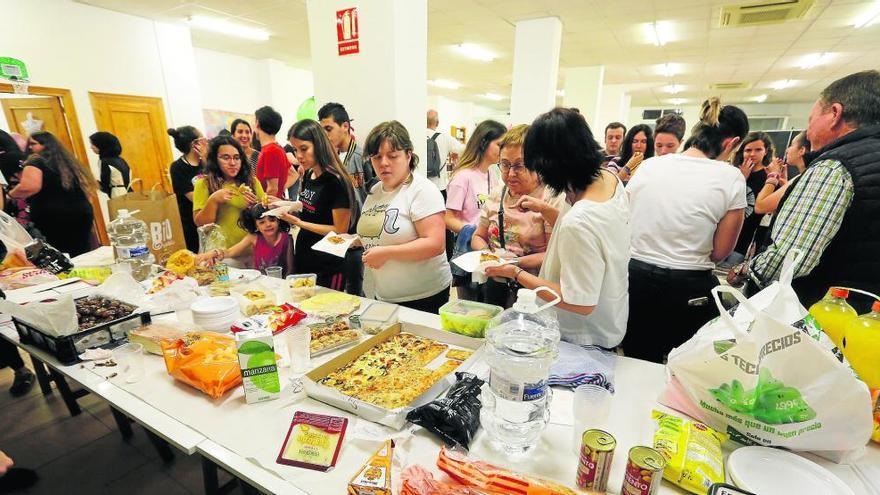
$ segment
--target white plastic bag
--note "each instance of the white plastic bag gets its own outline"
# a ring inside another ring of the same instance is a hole
[[[749,300],[732,287],[716,287],[712,292],[721,316],[706,324],[687,342],[670,353],[667,368],[670,374],[670,385],[660,402],[694,417],[719,431],[726,432],[739,443],[784,447],[795,450],[845,452],[862,448],[868,441],[872,429],[871,402],[867,386],[856,377],[841,355],[799,302],[790,284],[798,253],[786,261],[781,279]],[[721,306],[720,295],[723,291],[732,294],[741,304],[733,317]]]

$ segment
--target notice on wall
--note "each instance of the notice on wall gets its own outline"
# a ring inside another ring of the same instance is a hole
[[[337,34],[338,56],[350,55],[359,53],[359,24],[357,7],[354,7],[336,11],[336,24]]]

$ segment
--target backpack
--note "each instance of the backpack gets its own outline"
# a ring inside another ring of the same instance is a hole
[[[440,171],[442,166],[442,162],[440,157],[439,148],[436,139],[441,133],[437,132],[427,140],[427,154],[428,158],[427,167],[427,177],[431,178],[440,176]]]

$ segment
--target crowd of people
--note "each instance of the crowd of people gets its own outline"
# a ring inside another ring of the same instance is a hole
[[[880,291],[880,71],[863,71],[833,82],[815,100],[806,130],[797,135],[779,158],[767,133],[751,132],[744,110],[713,97],[705,101],[688,137],[682,116],[666,114],[654,126],[608,123],[601,148],[584,116],[577,109],[554,108],[528,124],[508,127],[491,119],[478,124],[465,144],[440,131],[437,111],[427,111],[427,164],[415,155],[412,134],[396,120],[380,123],[359,140],[344,104],[326,103],[313,119],[300,120],[287,129],[285,146],[277,141],[283,117],[269,106],[255,110],[253,123],[237,119],[226,132],[210,140],[192,125],[167,130],[181,156],[169,167],[188,249],[199,251],[199,226],[217,225],[225,244],[207,255],[212,259],[260,269],[279,265],[285,274],[315,273],[320,285],[436,313],[456,288],[458,298],[510,307],[518,288],[550,287],[562,296],[556,310],[564,341],[619,351],[636,358],[662,363],[670,350],[686,341],[717,313],[710,291],[720,283],[717,268],[729,264],[728,281],[754,294],[778,278],[784,258],[795,248],[804,253],[793,283],[804,305],[818,300],[832,284]],[[37,132],[27,138],[28,153],[21,153],[19,167],[3,163],[7,211],[27,210],[27,220],[52,245],[73,256],[90,250],[93,215],[89,197],[99,189],[112,196],[132,180],[116,137],[99,132],[89,138],[102,163],[100,182],[49,133]],[[478,284],[450,260],[470,250],[488,250],[517,262],[486,268],[487,282]],[[311,248],[330,233],[358,235],[344,260]],[[301,201],[302,211],[263,216],[283,199]]]

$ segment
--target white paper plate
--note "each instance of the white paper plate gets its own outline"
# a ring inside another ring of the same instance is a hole
[[[213,297],[200,299],[192,303],[190,307],[193,315],[199,315],[208,317],[225,316],[235,313],[239,306],[238,301],[232,297],[225,296]]]
[[[729,457],[727,463],[728,475],[735,485],[748,491],[760,494],[834,495],[854,495],[853,491],[836,476],[826,469],[807,459],[791,452],[773,448],[752,446],[735,450]]]
[[[262,275],[259,270],[251,269],[240,269],[231,267],[228,269],[230,281],[237,282],[249,282],[258,279]]]

